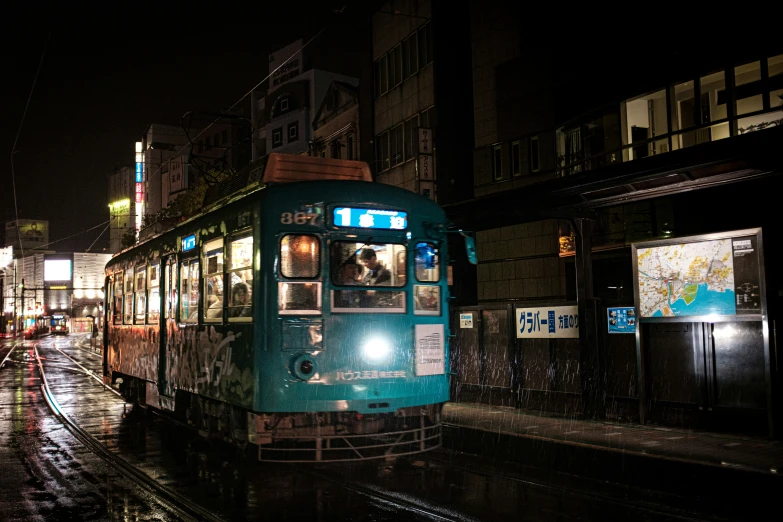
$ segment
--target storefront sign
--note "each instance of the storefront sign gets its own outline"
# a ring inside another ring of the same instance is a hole
[[[577,306],[556,306],[554,307],[520,308],[516,309],[516,338],[579,338],[579,320]]]
[[[269,61],[270,87],[273,89],[283,84],[300,75],[302,70],[300,53],[303,47],[303,43],[301,39],[269,55]]]
[[[44,246],[49,243],[49,221],[37,220],[20,219],[6,223],[5,230],[6,243],[11,246],[20,247],[24,249],[32,249]]]
[[[634,307],[616,307],[616,308],[607,308],[608,333],[612,334],[623,333],[628,333],[633,334],[636,330],[636,315]]]

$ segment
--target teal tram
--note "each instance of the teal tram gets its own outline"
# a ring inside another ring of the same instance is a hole
[[[115,385],[128,400],[167,413],[196,428],[203,436],[219,438],[239,445],[256,444],[260,461],[313,461],[359,460],[418,453],[441,445],[440,411],[450,392],[446,367],[449,353],[448,290],[446,279],[448,222],[442,209],[431,200],[400,188],[373,183],[368,166],[362,162],[270,153],[265,166],[227,184],[211,187],[201,213],[114,256],[106,266],[106,304],[103,371],[105,383]],[[466,236],[466,247],[472,248],[472,240]]]

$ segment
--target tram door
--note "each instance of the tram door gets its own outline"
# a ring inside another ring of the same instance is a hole
[[[164,395],[168,387],[167,376],[167,361],[166,348],[169,335],[169,331],[171,327],[176,328],[177,293],[176,288],[177,280],[176,282],[177,267],[175,255],[167,258],[162,258],[161,265],[163,268],[162,291],[160,296],[162,303],[162,312],[160,316],[161,323],[159,339],[160,340],[159,353],[159,384],[158,389],[160,394]]]
[[[767,413],[765,362],[762,323],[757,321],[735,322],[654,323],[645,325],[647,389],[650,419],[654,422],[686,426],[737,430],[745,432],[762,432],[766,429]]]

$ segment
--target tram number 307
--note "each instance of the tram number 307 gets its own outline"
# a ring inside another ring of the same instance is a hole
[[[304,225],[304,224],[319,225],[319,214],[312,213],[298,212],[293,213],[291,212],[282,212],[280,219],[280,224],[291,224]]]

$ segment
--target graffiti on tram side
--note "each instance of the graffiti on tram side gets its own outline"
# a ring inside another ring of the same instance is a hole
[[[166,351],[166,371],[167,393],[172,395],[178,389],[231,403],[248,408],[252,407],[253,393],[253,382],[251,348],[251,338],[242,332],[229,331],[225,333],[218,332],[213,325],[200,329],[193,327],[180,328],[173,322],[169,324]]]
[[[158,328],[142,327],[132,327],[130,328],[116,328],[112,330],[109,339],[107,357],[110,370],[150,381],[157,381],[159,354]]]

